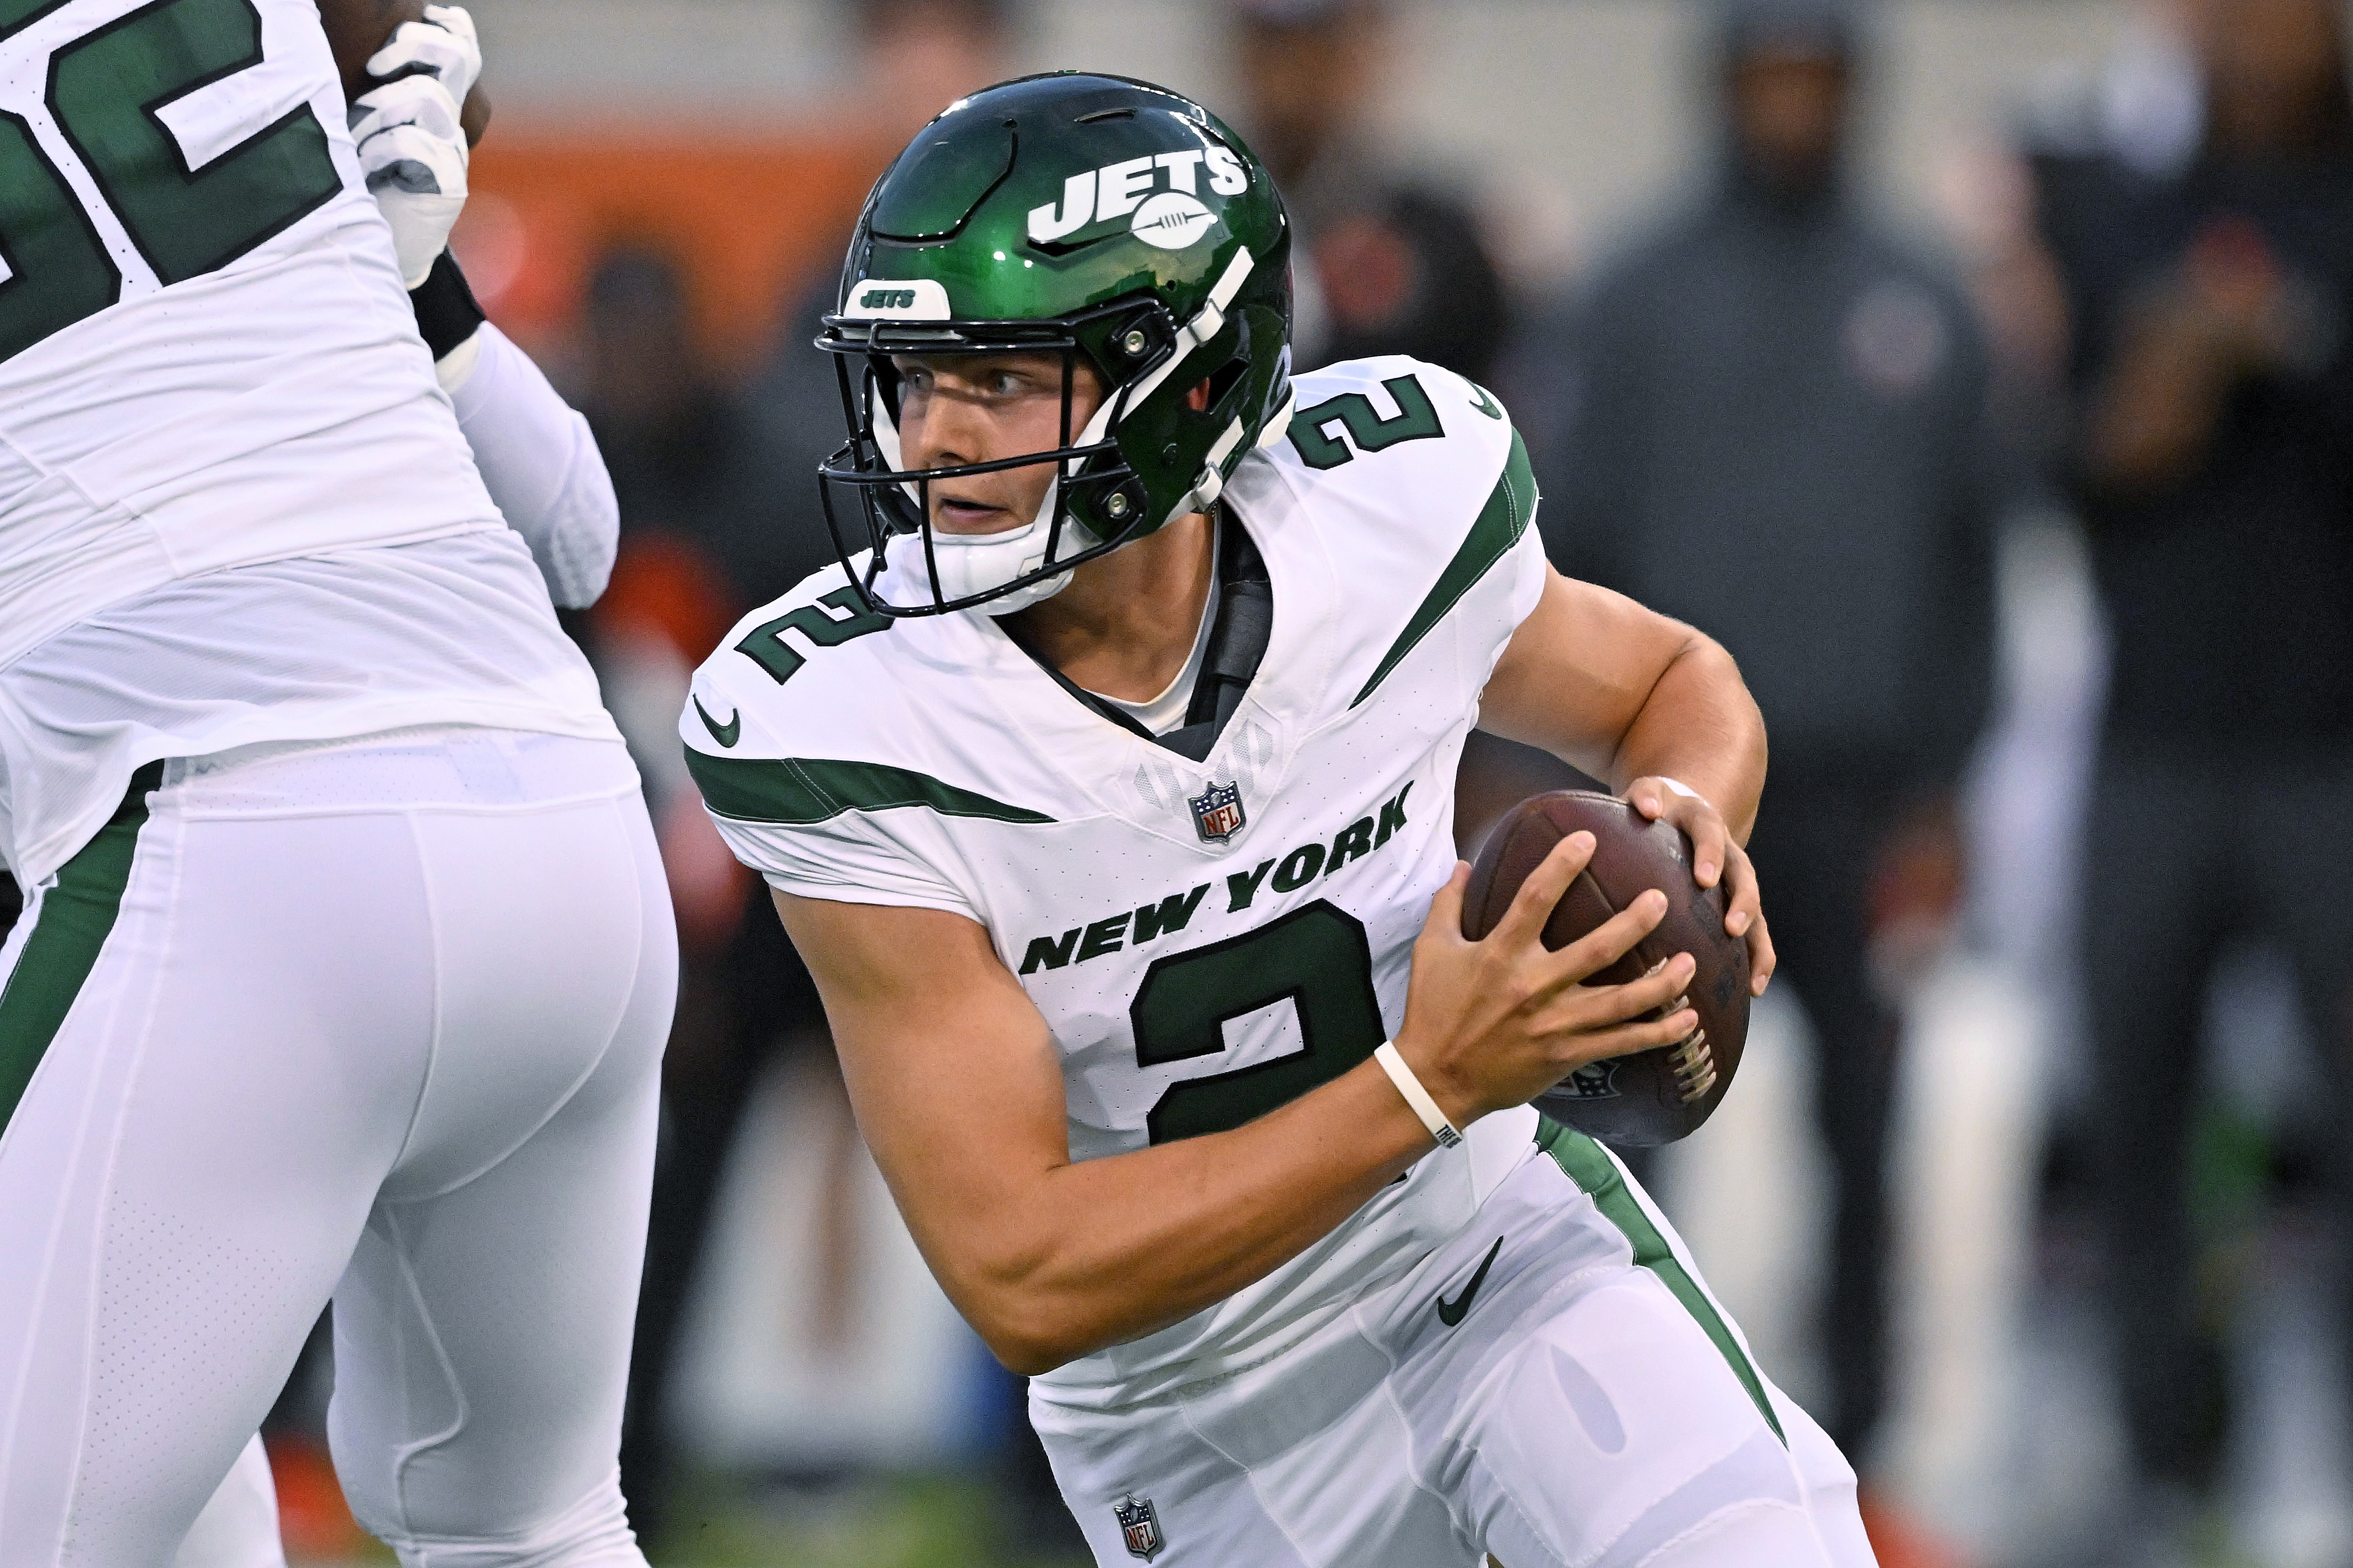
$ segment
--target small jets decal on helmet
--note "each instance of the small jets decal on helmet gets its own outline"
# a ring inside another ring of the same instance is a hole
[[[850,289],[842,314],[850,317],[881,320],[941,321],[950,319],[952,313],[949,295],[942,282],[928,279],[900,280],[871,279],[860,281]]]

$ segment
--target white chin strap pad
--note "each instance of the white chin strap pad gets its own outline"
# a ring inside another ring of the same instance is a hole
[[[984,535],[932,532],[932,554],[937,567],[939,595],[947,602],[991,591],[1045,567],[1049,525],[1042,516],[1020,527]],[[925,562],[923,538],[919,533],[892,536],[886,548],[887,598],[902,605],[931,603],[932,577]],[[976,611],[994,616],[1010,614],[1052,597],[1069,584],[1071,573],[1063,572],[994,599]],[[1060,554],[1065,559],[1092,548],[1097,542],[1076,519],[1066,519]],[[1054,498],[1050,491],[1045,516],[1050,516]]]

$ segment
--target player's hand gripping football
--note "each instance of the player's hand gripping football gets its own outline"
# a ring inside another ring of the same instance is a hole
[[[370,78],[387,79],[352,104],[352,129],[370,191],[393,229],[400,267],[407,288],[422,285],[441,253],[468,197],[470,146],[461,109],[483,66],[472,17],[462,6],[427,5],[424,21],[405,22],[365,64]]]
[[[1763,995],[1778,962],[1762,910],[1758,880],[1753,865],[1717,809],[1703,796],[1674,780],[1649,775],[1633,781],[1624,796],[1648,821],[1665,820],[1682,831],[1692,843],[1694,880],[1703,889],[1725,884],[1725,931],[1745,939],[1749,952],[1751,994]]]
[[[1657,971],[1627,984],[1588,986],[1580,983],[1616,962],[1657,925],[1669,908],[1664,895],[1651,890],[1583,938],[1555,952],[1545,949],[1540,936],[1555,907],[1591,858],[1596,841],[1589,832],[1566,837],[1528,877],[1502,921],[1484,940],[1473,942],[1462,937],[1462,900],[1471,868],[1461,864],[1437,897],[1414,951],[1404,1025],[1396,1042],[1398,1050],[1457,1129],[1495,1110],[1525,1103],[1586,1064],[1674,1043],[1689,1037],[1699,1022],[1688,1008],[1647,1022],[1640,1019],[1684,994],[1696,966],[1689,954],[1677,954]]]

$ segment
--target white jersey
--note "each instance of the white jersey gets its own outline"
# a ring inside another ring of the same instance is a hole
[[[1401,1022],[1413,940],[1454,864],[1451,791],[1459,752],[1496,658],[1539,597],[1545,573],[1527,457],[1503,412],[1482,391],[1448,371],[1398,357],[1354,363],[1302,377],[1290,436],[1246,458],[1224,493],[1227,508],[1263,554],[1274,600],[1271,638],[1247,696],[1200,764],[1113,723],[1065,690],[984,615],[892,622],[865,610],[835,569],[740,624],[696,676],[681,731],[706,801],[735,852],[776,888],[811,899],[942,909],[976,920],[1047,1020],[1062,1059],[1071,1156],[1095,1159],[1239,1125],[1360,1064]],[[1369,1287],[1411,1268],[1469,1221],[1481,1199],[1527,1153],[1534,1119],[1514,1112],[1477,1123],[1464,1148],[1429,1156],[1337,1229],[1258,1284],[1172,1327],[1073,1363],[1042,1380],[1060,1401],[1117,1405],[1261,1359],[1295,1343]]]
[[[415,325],[387,229],[360,175],[338,74],[312,0],[0,0],[0,757],[9,816],[5,852],[20,879],[44,878],[114,808],[132,767],[164,753],[118,743],[134,729],[180,749],[356,733],[377,725],[384,704],[297,703],[270,717],[274,677],[319,644],[319,605],[256,579],[243,596],[211,596],[199,621],[136,606],[211,574],[502,530]],[[491,642],[531,649],[512,674],[433,658],[444,637],[404,657],[385,688],[403,699],[495,688],[504,724],[586,734],[598,729],[592,681],[556,628],[537,581],[493,570],[469,592],[510,622],[537,616],[536,629],[494,632]],[[50,644],[49,673],[87,653],[66,639],[104,610],[128,637],[154,637],[132,707],[110,730],[102,701],[59,731],[26,713],[17,668]],[[345,583],[357,617],[386,625],[417,604],[415,578],[375,593],[363,571]],[[214,668],[199,689],[164,650],[193,637]],[[347,662],[330,655],[324,685],[348,681]],[[172,709],[158,721],[142,702],[157,695]]]
[[[437,540],[257,564],[170,584],[96,612],[0,670],[0,847],[28,890],[65,863],[119,805],[133,771],[157,758],[197,757],[266,742],[336,739],[431,724],[464,724],[619,742],[586,660],[556,623],[543,581],[521,536],[502,528]]]

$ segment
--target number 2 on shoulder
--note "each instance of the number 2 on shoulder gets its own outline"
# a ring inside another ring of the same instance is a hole
[[[1407,441],[1441,437],[1446,434],[1435,406],[1416,375],[1409,374],[1386,379],[1381,384],[1398,407],[1397,416],[1383,417],[1365,393],[1346,392],[1297,413],[1288,429],[1289,439],[1309,467],[1326,471],[1354,461],[1359,453],[1375,454]],[[1345,441],[1335,431],[1335,427],[1345,434]]]

